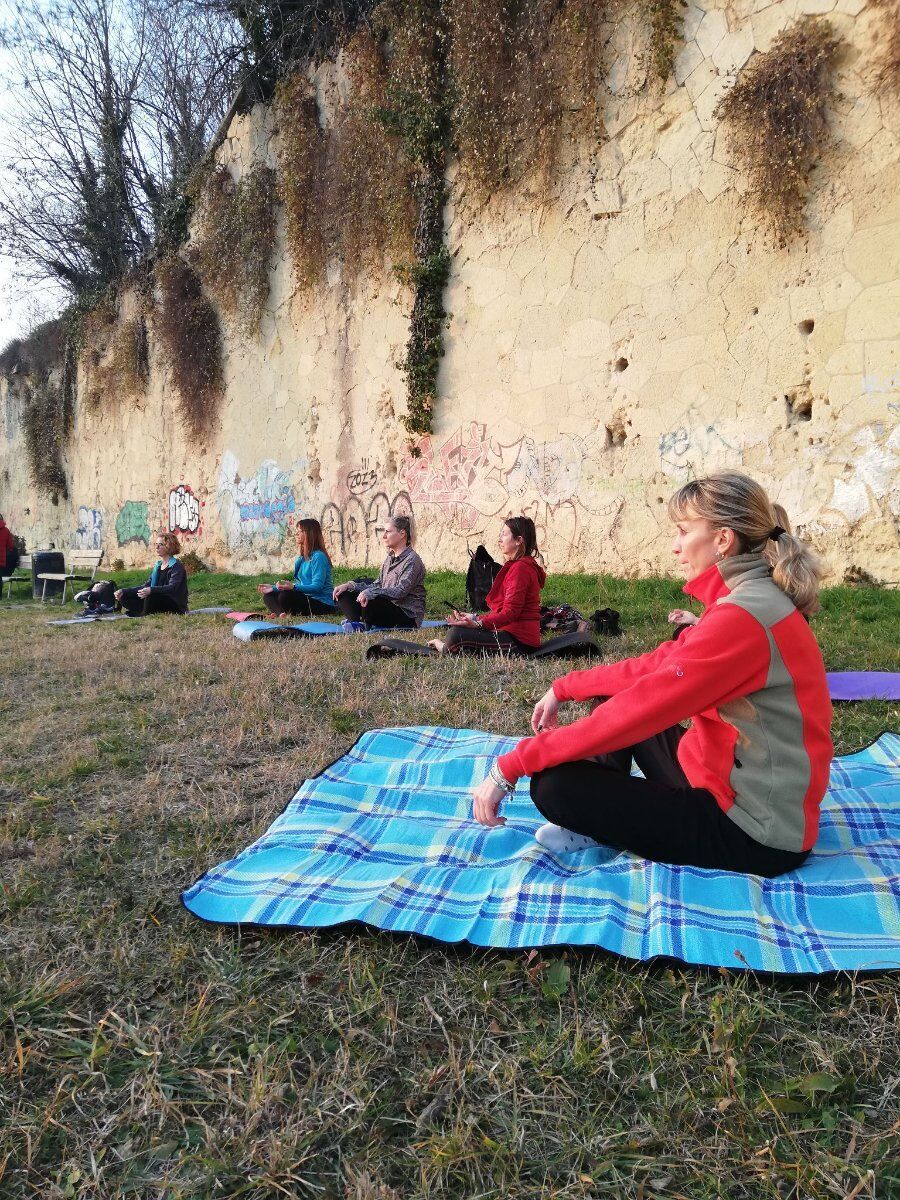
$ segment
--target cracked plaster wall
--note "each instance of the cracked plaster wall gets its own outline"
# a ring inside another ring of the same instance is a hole
[[[32,544],[70,544],[85,537],[85,511],[98,515],[107,556],[135,563],[147,558],[137,506],[146,504],[147,528],[180,527],[186,546],[217,565],[282,570],[294,551],[289,527],[301,515],[319,517],[336,558],[355,564],[380,560],[379,530],[390,512],[413,511],[426,563],[463,566],[467,544],[494,543],[501,517],[521,510],[535,517],[549,568],[639,574],[669,568],[665,499],[684,480],[725,466],[740,467],[761,480],[838,574],[854,563],[882,579],[900,581],[897,534],[900,511],[900,164],[900,103],[872,86],[879,17],[860,0],[738,0],[687,7],[684,42],[664,96],[648,97],[627,22],[611,31],[617,54],[603,117],[609,138],[600,148],[571,148],[556,202],[541,209],[523,194],[495,201],[474,218],[452,165],[446,227],[453,266],[446,299],[450,315],[433,432],[413,459],[398,419],[406,402],[397,362],[404,350],[410,299],[390,273],[348,288],[334,267],[326,287],[307,297],[295,295],[281,229],[269,305],[258,339],[247,342],[226,326],[226,392],[220,430],[206,448],[186,445],[167,378],[156,363],[146,397],[121,400],[98,415],[79,406],[69,452],[70,498],[54,508],[27,488],[16,425],[15,390],[4,386],[0,447],[0,508]],[[814,172],[807,236],[788,251],[767,244],[748,208],[712,110],[738,70],[799,14],[826,13],[847,45],[839,58],[833,144]],[[276,163],[270,114],[261,109],[235,122],[218,156],[236,175],[258,160]]]

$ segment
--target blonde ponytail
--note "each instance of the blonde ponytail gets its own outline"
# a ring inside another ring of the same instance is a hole
[[[800,612],[810,615],[819,608],[818,594],[823,568],[817,556],[791,532],[790,522],[783,507],[772,503],[762,487],[741,472],[724,472],[685,484],[669,501],[669,516],[675,520],[692,516],[700,517],[721,528],[730,529],[736,534],[740,553],[761,553],[771,564],[773,582],[786,593]]]

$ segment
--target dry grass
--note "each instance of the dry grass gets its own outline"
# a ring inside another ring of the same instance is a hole
[[[283,807],[301,779],[339,755],[364,728],[407,722],[456,724],[516,733],[553,673],[552,664],[405,661],[365,662],[359,638],[320,643],[238,644],[221,618],[159,619],[71,629],[50,628],[46,611],[21,608],[0,616],[0,805],[2,1042],[0,1046],[0,1193],[5,1197],[270,1198],[288,1196],[367,1198],[476,1196],[757,1198],[888,1197],[897,1186],[898,978],[800,982],[617,960],[596,951],[532,956],[443,946],[356,928],[326,932],[239,931],[202,925],[179,908],[178,892],[207,868],[251,842]],[[892,665],[887,632],[897,615],[896,596],[873,589],[837,589],[819,619],[837,666],[843,647],[870,665]],[[613,603],[628,615],[623,653],[646,647],[662,630],[658,617],[677,592],[667,584],[598,586],[586,580],[555,588],[564,599]],[[837,717],[843,749],[900,720],[897,706],[847,705]],[[195,603],[219,600],[212,577],[195,576]],[[229,583],[236,603],[249,601],[253,580]],[[457,597],[460,579],[431,593]]]

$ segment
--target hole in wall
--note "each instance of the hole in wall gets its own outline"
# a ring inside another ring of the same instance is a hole
[[[815,324],[814,319],[804,319],[798,323],[798,331],[804,336],[808,336],[813,332]]]
[[[751,311],[751,315],[755,316],[759,314],[759,310],[758,306],[754,306]]]
[[[610,421],[606,426],[607,442],[607,448],[613,448],[620,447],[624,445],[628,435],[627,427],[630,423],[627,419],[626,414],[620,410],[614,414]]]
[[[813,402],[812,395],[806,387],[784,395],[786,410],[787,426],[790,427],[799,423],[810,421],[812,416]]]
[[[618,373],[622,373],[628,368],[629,364],[627,358],[619,357],[613,365],[614,371]]]

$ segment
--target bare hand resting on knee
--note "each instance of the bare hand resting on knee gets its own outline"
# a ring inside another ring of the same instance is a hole
[[[531,720],[531,726],[535,734],[545,730],[557,727],[559,723],[558,712],[560,702],[556,697],[551,687],[537,703],[534,709]]]

